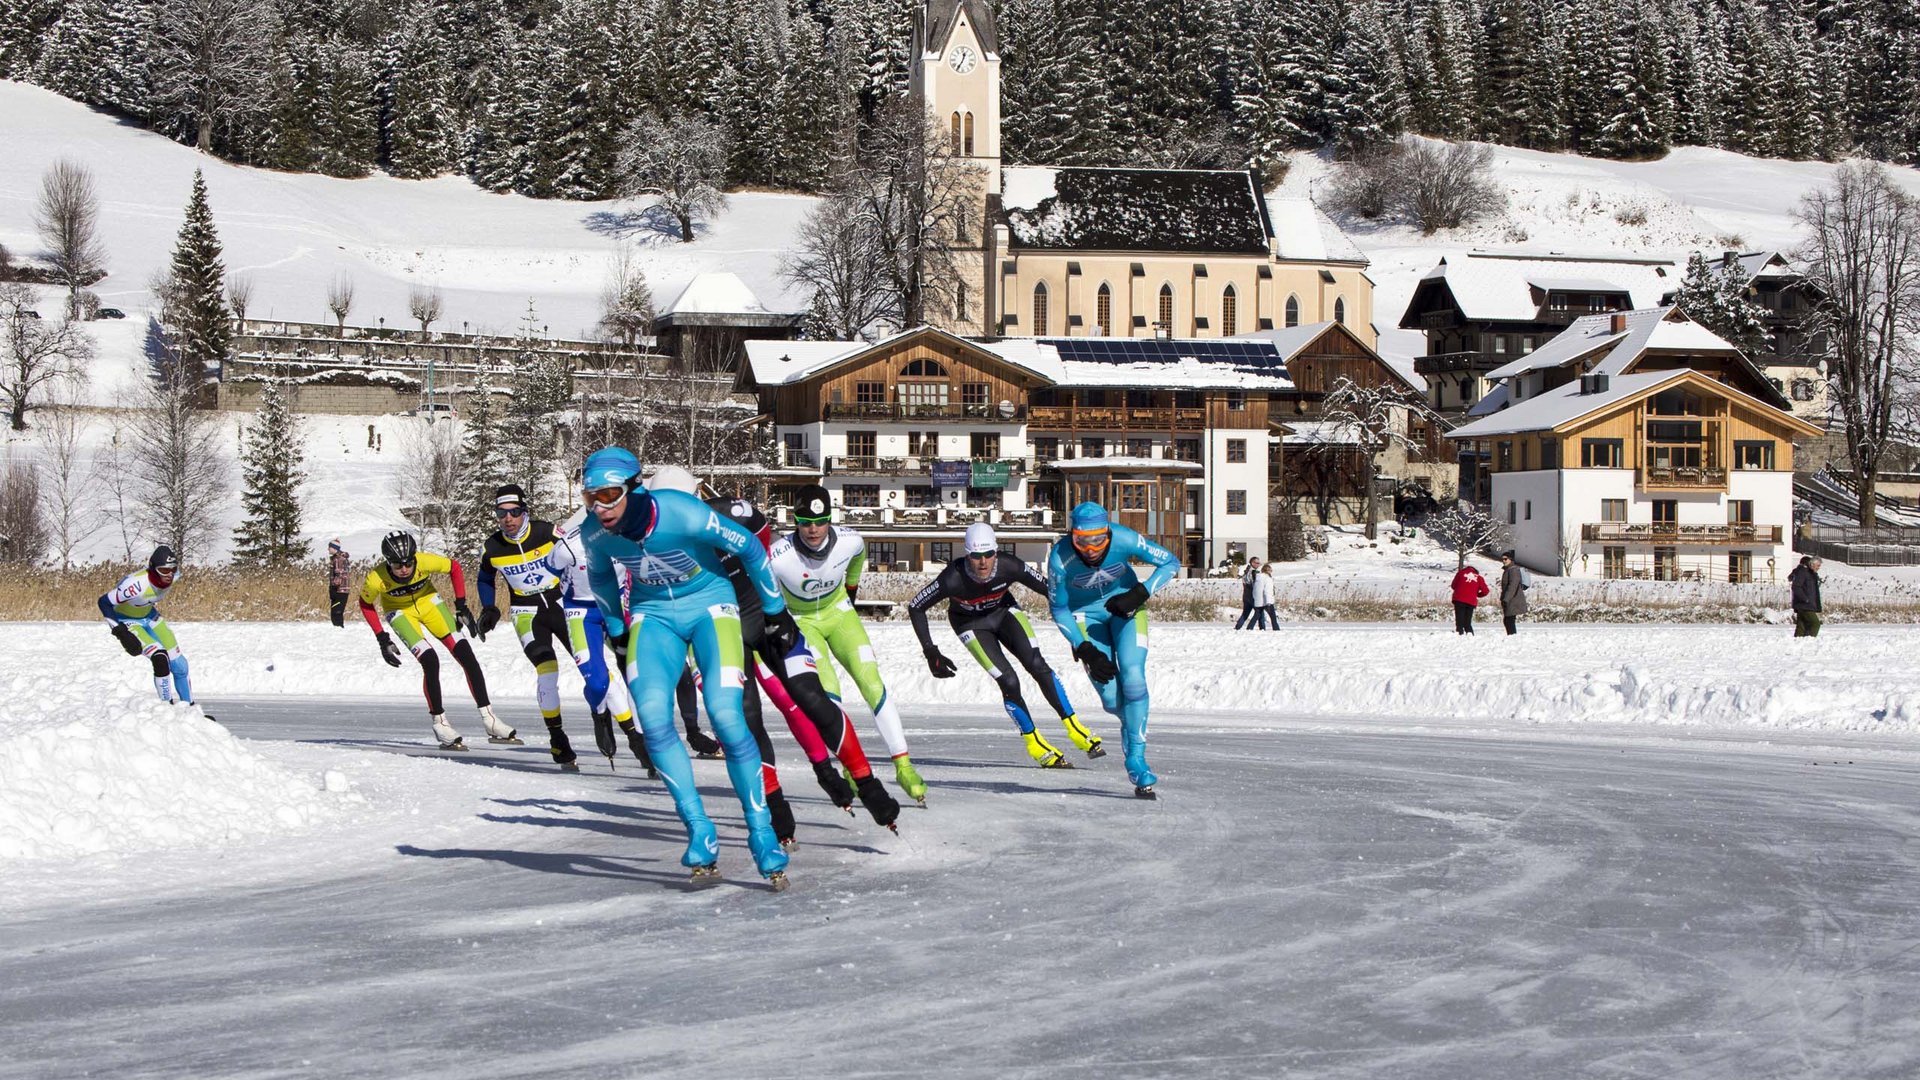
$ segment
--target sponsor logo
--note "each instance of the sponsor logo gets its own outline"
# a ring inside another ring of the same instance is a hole
[[[675,550],[658,555],[647,552],[636,555],[622,556],[617,559],[618,565],[626,569],[634,585],[663,586],[683,583],[699,573],[701,569],[697,561],[689,552]]]

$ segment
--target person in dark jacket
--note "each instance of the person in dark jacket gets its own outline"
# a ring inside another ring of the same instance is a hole
[[[1513,550],[1502,553],[1501,560],[1503,570],[1501,580],[1500,599],[1506,633],[1511,636],[1517,632],[1516,618],[1528,611],[1525,572],[1515,561]]]
[[[1247,626],[1255,611],[1255,587],[1261,563],[1257,556],[1248,560],[1241,577],[1243,588],[1242,611],[1233,629],[1239,630]]]
[[[1823,561],[1816,557],[1803,556],[1795,570],[1791,572],[1788,579],[1791,591],[1791,601],[1795,617],[1795,637],[1817,637],[1822,624],[1821,581],[1818,573]]]
[[[1476,568],[1470,565],[1461,565],[1451,581],[1451,592],[1455,618],[1456,634],[1474,634],[1473,617],[1480,599],[1489,595],[1489,587]]]
[[[329,542],[328,581],[328,591],[331,623],[336,627],[344,627],[345,604],[351,594],[352,580],[349,556],[338,537]]]

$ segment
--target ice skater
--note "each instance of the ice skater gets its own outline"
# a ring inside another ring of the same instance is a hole
[[[158,610],[158,605],[177,580],[178,562],[170,546],[161,544],[152,551],[145,569],[126,576],[111,590],[98,598],[97,605],[114,637],[129,656],[146,656],[150,661],[155,692],[162,701],[193,704],[188,662],[172,631]]]

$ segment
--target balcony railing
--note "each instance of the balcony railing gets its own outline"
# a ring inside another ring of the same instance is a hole
[[[1085,406],[1077,405],[1036,405],[1029,408],[1030,426],[1036,430],[1150,430],[1154,431],[1185,430],[1197,431],[1205,429],[1205,412],[1203,408],[1174,407]]]
[[[1587,542],[1668,545],[1695,544],[1758,544],[1777,545],[1782,542],[1783,527],[1745,524],[1705,525],[1648,523],[1605,522],[1583,524],[1582,539]]]
[[[1451,308],[1441,310],[1422,312],[1419,318],[1420,327],[1424,329],[1444,329],[1454,326],[1458,321],[1455,313]]]
[[[890,529],[905,531],[958,527],[980,521],[986,521],[1001,529],[1053,529],[1064,522],[1064,516],[1050,509],[1011,510],[994,507],[841,507],[840,520],[845,524],[865,530]],[[784,526],[792,524],[792,509],[781,505],[772,511],[775,524]]]
[[[782,447],[780,461],[782,467],[791,468],[817,468],[816,460],[812,452],[808,450]]]
[[[834,455],[827,458],[827,472],[832,474],[853,475],[909,476],[930,474],[933,461],[966,461],[970,463],[1002,463],[1008,465],[1012,475],[1019,476],[1033,472],[1036,464],[1033,458],[982,457],[961,459],[943,457],[903,456]]]
[[[822,416],[825,421],[901,421],[1018,422],[1027,418],[1028,408],[1023,404],[1007,403],[1004,408],[999,404],[964,404],[831,403],[823,405]]]
[[[1728,482],[1726,469],[1715,466],[1671,466],[1649,465],[1640,473],[1640,484],[1644,487],[1679,488],[1724,488]]]

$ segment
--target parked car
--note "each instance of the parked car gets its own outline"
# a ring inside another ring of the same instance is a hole
[[[95,319],[123,319],[127,316],[123,310],[109,307],[102,307],[97,310],[95,314]]]
[[[441,417],[453,418],[457,416],[456,408],[450,403],[437,402],[423,405],[407,410],[404,415],[411,416],[424,416],[430,419]]]

